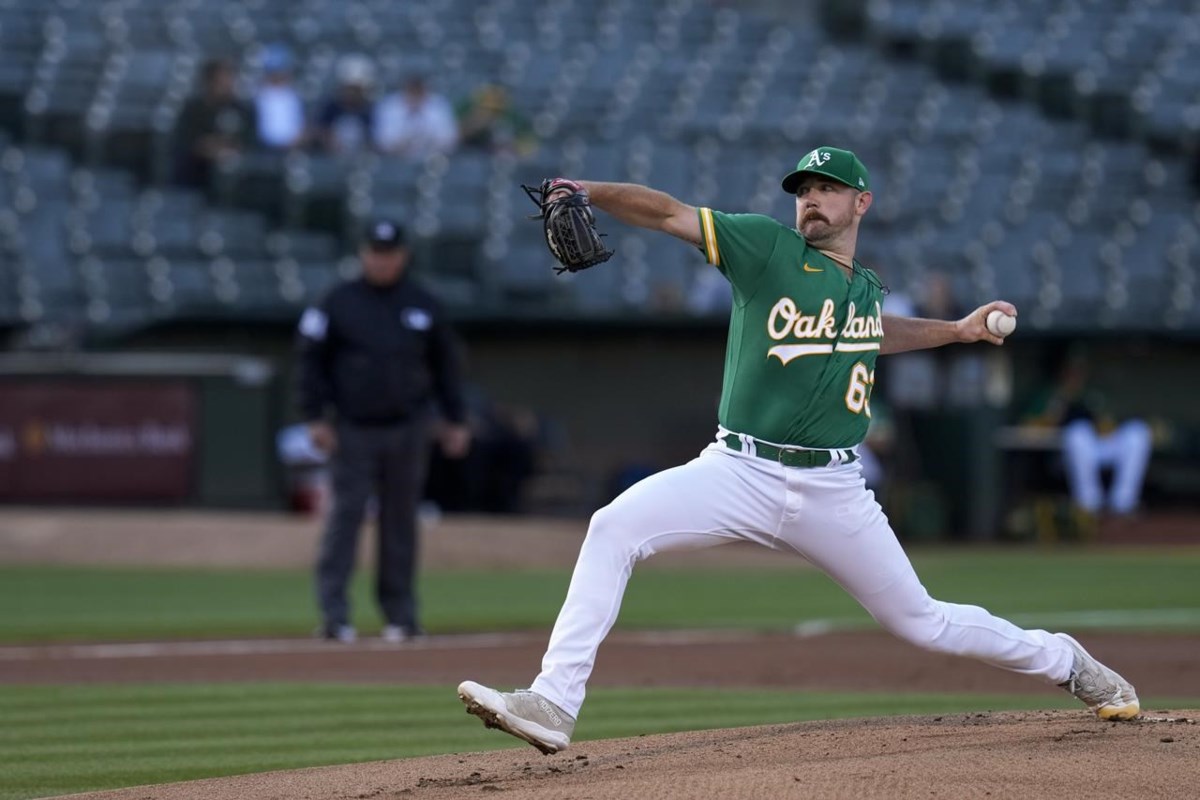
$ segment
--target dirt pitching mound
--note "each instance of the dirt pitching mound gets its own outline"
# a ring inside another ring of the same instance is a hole
[[[631,798],[1053,798],[1057,800],[1100,797],[1194,798],[1200,751],[1200,712],[1154,710],[1135,723],[1103,723],[1081,711],[1017,712],[814,722],[580,742],[562,754],[546,758],[529,748],[267,773],[72,796],[100,800],[224,800],[291,798],[422,798],[452,800],[494,795],[506,798],[582,798],[624,800]]]

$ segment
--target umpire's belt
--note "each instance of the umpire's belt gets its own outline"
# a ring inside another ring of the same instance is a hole
[[[718,438],[727,448],[740,452],[747,452],[758,457],[777,462],[785,466],[809,468],[851,463],[858,459],[858,454],[848,448],[827,450],[797,449],[776,446],[747,436],[743,437],[736,433],[728,433]],[[743,438],[753,444],[751,448],[743,447]]]

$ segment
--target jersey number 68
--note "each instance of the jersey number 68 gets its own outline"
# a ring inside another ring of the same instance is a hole
[[[856,362],[852,369],[848,388],[845,397],[845,405],[854,414],[865,413],[868,419],[871,415],[869,401],[875,378],[874,370],[869,370],[863,362]]]

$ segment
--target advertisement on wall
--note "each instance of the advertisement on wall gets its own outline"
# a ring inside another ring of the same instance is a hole
[[[0,502],[57,500],[66,502],[183,501],[189,496],[195,452],[194,399],[191,387],[184,381],[83,381],[15,380],[0,382]]]

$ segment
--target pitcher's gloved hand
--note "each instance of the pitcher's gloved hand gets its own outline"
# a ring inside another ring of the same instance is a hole
[[[607,261],[614,252],[605,248],[602,235],[597,231],[588,193],[579,183],[563,178],[545,179],[539,187],[521,186],[532,200],[541,212],[530,219],[542,219],[547,244],[552,255],[561,265],[555,272],[576,272]]]

